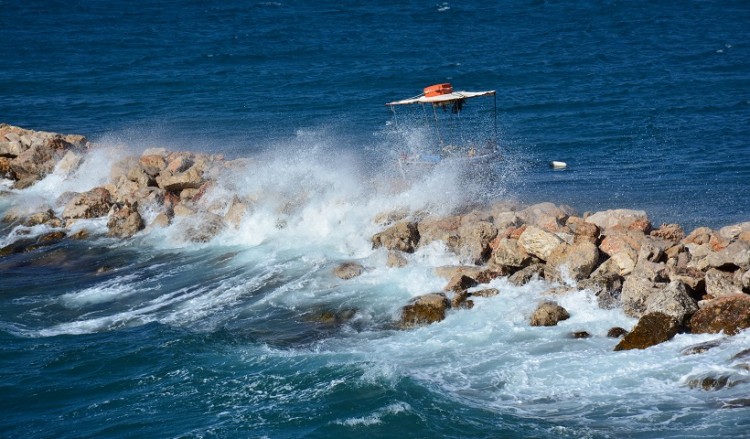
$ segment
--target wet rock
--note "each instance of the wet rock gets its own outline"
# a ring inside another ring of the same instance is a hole
[[[121,206],[114,205],[110,211],[107,224],[109,236],[121,238],[130,238],[145,227],[143,220],[136,207],[129,204]]]
[[[544,279],[544,265],[540,264],[531,264],[508,277],[508,281],[512,284],[518,286],[524,285],[533,279]]]
[[[709,301],[693,315],[689,322],[689,328],[692,333],[718,333],[723,331],[726,334],[733,335],[750,326],[750,295],[744,294],[735,294],[737,295],[725,296]]]
[[[590,242],[584,242],[573,245],[562,244],[557,246],[549,256],[545,269],[545,279],[553,281],[563,281],[567,279],[571,279],[576,281],[588,278],[597,266],[599,261],[599,251],[596,245]]]
[[[707,294],[713,298],[743,293],[743,288],[740,282],[734,277],[733,273],[726,272],[713,268],[705,272],[705,289]]]
[[[648,314],[640,318],[633,330],[624,336],[614,349],[615,351],[637,349],[644,349],[667,341],[674,337],[678,332],[680,328],[679,322],[672,317],[662,313],[657,312]]]
[[[47,225],[51,227],[59,228],[64,226],[63,221],[57,217],[51,209],[48,209],[43,211],[35,213],[27,217],[24,222],[24,226],[31,227],[38,225]]]
[[[672,281],[664,288],[656,291],[645,299],[645,313],[654,313],[659,312],[674,318],[681,324],[691,317],[698,309],[697,302],[689,296],[685,287],[680,281]]]
[[[605,231],[612,228],[619,227],[623,229],[627,229],[636,224],[644,222],[648,222],[648,217],[645,211],[640,210],[620,209],[615,209],[613,210],[609,210],[597,212],[587,217],[584,221],[597,225],[601,230]]]
[[[709,350],[719,346],[723,343],[723,340],[719,339],[717,340],[713,340],[689,346],[681,350],[681,355],[693,355],[703,353]]]
[[[616,273],[608,273],[600,273],[587,279],[582,280],[577,283],[579,289],[586,289],[592,291],[597,298],[598,306],[602,309],[613,309],[620,306],[620,299],[624,278]]]
[[[417,223],[411,222],[399,222],[384,231],[372,236],[373,248],[383,247],[389,250],[396,250],[408,253],[413,253],[420,239]]]
[[[659,228],[650,232],[650,235],[659,238],[675,243],[676,243],[685,238],[685,233],[682,227],[678,224],[662,224]]]
[[[419,245],[424,246],[436,241],[442,242],[450,249],[455,250],[459,248],[461,241],[459,230],[461,223],[461,216],[450,216],[443,218],[425,218],[416,225]]]
[[[56,163],[55,158],[55,151],[51,148],[42,144],[35,144],[12,160],[10,164],[11,170],[19,181],[39,181],[45,176],[53,171]]]
[[[707,391],[712,391],[719,390],[726,387],[733,387],[739,383],[730,379],[732,378],[727,375],[716,375],[714,376],[708,376],[689,379],[686,383],[689,388],[695,389],[699,389]]]
[[[612,338],[618,338],[622,337],[627,334],[628,334],[628,331],[623,328],[619,327],[614,327],[609,329],[607,333],[607,337]]]
[[[99,217],[107,215],[112,205],[112,201],[110,192],[103,188],[96,188],[87,192],[74,196],[66,205],[63,214],[63,219],[75,219],[82,218],[86,219]]]
[[[459,291],[461,292],[456,292],[451,300],[451,308],[458,309],[472,309],[474,305],[474,301],[470,300],[471,294],[465,291]]]
[[[489,289],[484,289],[476,291],[470,292],[469,295],[471,297],[481,297],[485,298],[497,296],[499,294],[499,290],[495,288],[487,288]]]
[[[444,291],[448,291],[461,292],[478,285],[479,283],[474,279],[468,276],[461,274],[457,274],[449,280],[448,284],[444,287]]]
[[[160,154],[148,154],[142,155],[139,159],[139,164],[144,173],[148,175],[152,179],[161,173],[166,168],[167,164],[165,158]]]
[[[531,262],[532,258],[525,250],[519,247],[517,239],[501,238],[493,241],[490,245],[492,251],[490,259],[493,266],[500,267],[507,270],[512,270],[525,267]]]
[[[190,242],[201,243],[207,242],[223,231],[226,225],[221,217],[217,215],[205,212],[196,213],[196,214],[189,218],[186,218],[184,232],[185,239]]]
[[[388,252],[386,263],[388,267],[394,268],[398,268],[406,266],[408,262],[407,258],[400,252],[396,250],[392,250]]]
[[[12,180],[16,180],[16,175],[12,170],[10,164],[12,159],[0,156],[0,178],[8,179]]]
[[[352,320],[356,315],[358,311],[357,309],[353,309],[347,308],[348,309],[334,310],[328,310],[314,311],[305,315],[306,320],[329,326],[340,326]]]
[[[732,361],[741,360],[750,357],[750,347],[749,349],[745,349],[739,352],[732,357]]]
[[[405,219],[409,216],[409,211],[406,209],[400,208],[402,209],[397,209],[378,213],[373,219],[374,223],[380,226],[386,226]]]
[[[567,320],[570,316],[566,309],[556,303],[551,301],[546,301],[541,303],[533,313],[530,320],[531,326],[555,326],[559,321]]]
[[[231,204],[224,216],[224,221],[235,228],[238,228],[248,211],[248,205],[236,198],[233,199]]]
[[[485,221],[462,222],[458,230],[460,241],[460,248],[459,255],[465,259],[472,263],[481,263],[488,259],[490,252],[489,244],[498,235],[498,230],[491,222]]]
[[[570,337],[574,339],[583,339],[590,338],[591,336],[588,332],[584,331],[578,331],[570,333]]]
[[[448,298],[442,293],[432,293],[416,297],[407,305],[402,308],[400,324],[401,328],[409,328],[421,325],[434,323],[444,320],[447,309],[451,306]]]
[[[156,178],[157,186],[166,191],[178,193],[185,189],[191,188],[198,189],[205,183],[203,176],[203,171],[202,167],[196,164],[183,172],[173,173],[166,170],[161,173]]]
[[[364,271],[364,267],[360,264],[353,262],[345,262],[340,264],[333,269],[333,274],[337,277],[341,279],[346,280],[354,278],[360,276]]]
[[[560,238],[553,234],[533,226],[528,226],[520,236],[518,240],[518,247],[531,255],[535,256],[544,261],[546,261],[555,249],[563,242]]]

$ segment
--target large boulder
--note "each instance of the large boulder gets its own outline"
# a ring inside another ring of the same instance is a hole
[[[463,221],[458,231],[461,240],[459,255],[466,259],[472,263],[481,263],[485,261],[490,253],[489,243],[497,236],[498,232],[497,228],[490,222],[486,221]]]
[[[544,202],[527,207],[516,214],[520,219],[527,224],[534,226],[549,232],[556,232],[564,225],[568,217],[574,213],[573,209],[567,206],[556,206],[554,203]]]
[[[634,329],[624,336],[614,349],[616,351],[635,349],[645,349],[651,346],[662,343],[671,339],[679,332],[681,326],[677,319],[659,312],[655,312],[647,314],[640,318]]]
[[[201,187],[206,181],[203,175],[203,167],[197,163],[188,169],[182,172],[173,173],[167,170],[165,170],[156,177],[156,182],[159,187],[167,191],[178,193],[183,190],[188,188],[197,189]]]
[[[656,285],[650,280],[633,276],[625,278],[620,297],[624,313],[631,317],[641,317],[646,310],[646,300],[653,294],[666,285]]]
[[[749,222],[745,222],[727,226],[724,227],[719,230],[719,235],[726,239],[730,240],[734,240],[738,238],[741,234],[746,232],[750,232],[750,220]]]
[[[567,310],[555,302],[550,301],[546,301],[541,303],[533,313],[530,319],[531,326],[555,326],[560,321],[567,320],[570,316]]]
[[[681,324],[691,317],[698,309],[697,303],[688,293],[684,285],[678,281],[672,281],[664,288],[656,291],[645,299],[645,314],[659,312],[674,318]]]
[[[692,333],[718,333],[723,331],[726,334],[733,335],[750,326],[750,295],[744,294],[737,294],[729,296],[725,296],[708,302],[692,316],[689,322],[689,328]]]
[[[743,287],[740,280],[736,279],[733,273],[723,271],[713,268],[712,268],[705,272],[705,289],[707,294],[712,298],[737,294],[743,294]]]
[[[143,154],[139,159],[139,164],[142,170],[150,177],[154,178],[162,172],[167,166],[165,158],[160,154]]]
[[[531,262],[532,258],[525,250],[519,247],[517,239],[501,238],[497,237],[500,239],[495,239],[490,245],[492,249],[490,260],[492,265],[512,270],[527,266]]]
[[[112,205],[112,201],[110,192],[104,188],[98,187],[87,192],[76,195],[66,204],[63,214],[63,219],[77,219],[81,218],[86,219],[100,217],[107,215]]]
[[[528,254],[535,256],[544,261],[546,261],[552,253],[559,245],[563,243],[563,240],[554,234],[533,226],[528,226],[518,239],[518,246]]]
[[[436,241],[442,241],[449,249],[457,249],[460,245],[461,240],[459,230],[461,223],[461,217],[457,216],[450,216],[443,218],[436,218],[432,217],[421,220],[417,226],[416,225],[419,238],[419,245],[424,246]]]
[[[660,227],[650,232],[650,236],[656,237],[674,243],[676,243],[685,238],[685,233],[682,227],[678,224],[662,224]]]
[[[583,241],[573,245],[562,244],[557,246],[549,256],[545,269],[545,279],[553,281],[562,281],[568,278],[576,281],[588,278],[597,266],[599,261],[599,251],[596,245],[587,241]]]
[[[441,293],[431,293],[425,295],[419,296],[411,300],[410,303],[402,308],[400,324],[401,328],[409,328],[421,325],[435,323],[443,320],[450,306],[450,302],[445,294]]]
[[[730,244],[725,248],[717,252],[710,253],[706,258],[708,265],[712,267],[729,270],[733,270],[739,268],[746,268],[750,267],[750,243],[743,241],[737,241]]]
[[[597,212],[587,217],[584,221],[597,225],[602,231],[613,228],[632,229],[634,225],[636,229],[640,229],[639,223],[648,222],[648,217],[645,211],[641,210],[618,209],[610,210]]]
[[[627,230],[621,231],[619,230],[614,232],[608,233],[603,238],[599,247],[602,252],[610,256],[611,256],[617,253],[625,252],[634,253],[633,258],[637,261],[638,257],[645,235],[639,231]]]
[[[113,206],[109,214],[107,225],[109,230],[108,235],[121,238],[127,238],[134,235],[145,227],[143,220],[136,207],[129,204],[121,206]]]
[[[10,166],[11,170],[19,181],[37,181],[53,171],[56,163],[55,156],[55,150],[48,145],[37,143],[30,147],[13,160],[11,161]]]
[[[389,250],[396,250],[408,253],[412,253],[420,240],[420,235],[417,223],[407,221],[403,221],[397,223],[383,231],[374,235],[372,238],[373,248],[383,247]]]

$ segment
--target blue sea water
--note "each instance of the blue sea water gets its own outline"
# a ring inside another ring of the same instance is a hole
[[[262,193],[279,205],[303,191],[307,197],[282,231],[273,226],[272,209],[256,211],[237,233],[200,246],[181,243],[169,231],[158,242],[145,236],[123,243],[101,238],[83,242],[70,241],[0,260],[0,437],[743,437],[749,425],[748,408],[731,408],[731,401],[747,394],[746,377],[729,360],[750,342],[748,333],[729,339],[717,350],[687,358],[678,351],[707,337],[681,335],[671,342],[638,354],[614,353],[604,334],[609,326],[634,323],[617,311],[599,310],[583,292],[565,299],[573,317],[557,329],[528,328],[524,319],[545,286],[541,283],[518,289],[499,279],[504,298],[479,300],[474,310],[452,314],[443,323],[411,331],[394,331],[388,325],[408,298],[443,287],[431,269],[458,261],[439,248],[420,250],[402,271],[383,268],[384,254],[371,250],[367,239],[376,229],[369,218],[402,202],[411,207],[461,196],[449,178],[431,178],[398,196],[372,192],[371,185],[393,154],[385,102],[417,95],[424,86],[447,81],[464,90],[497,89],[499,141],[505,160],[497,164],[498,194],[525,202],[567,203],[580,212],[613,208],[645,208],[653,221],[719,227],[750,219],[750,3],[743,1],[440,2],[46,1],[2,0],[0,6],[0,121],[31,129],[80,134],[117,151],[163,146],[260,159],[227,187],[243,194]],[[713,392],[691,389],[685,383],[712,371],[732,372],[738,385]],[[57,196],[64,189],[88,190],[94,176],[56,185],[52,180],[19,195],[20,199]],[[348,258],[376,268],[347,284],[331,280],[330,267]],[[340,326],[317,322],[310,312],[357,309],[356,318]],[[585,327],[595,337],[572,343],[565,334]],[[568,162],[566,171],[549,170],[550,159]]]

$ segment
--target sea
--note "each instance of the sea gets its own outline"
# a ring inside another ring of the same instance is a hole
[[[402,268],[388,268],[384,249],[372,249],[370,237],[383,228],[372,220],[380,213],[403,209],[444,214],[491,201],[564,204],[582,213],[617,208],[646,210],[653,224],[678,223],[688,232],[699,226],[718,228],[750,219],[750,1],[675,1],[504,1],[163,1],[0,0],[0,122],[36,130],[83,134],[95,145],[72,176],[55,172],[27,190],[12,190],[7,180],[0,185],[0,216],[13,206],[51,205],[66,191],[82,192],[106,183],[113,162],[155,147],[223,155],[242,164],[219,176],[212,196],[253,199],[253,208],[240,224],[201,244],[190,241],[181,223],[125,240],[105,237],[106,219],[87,220],[82,226],[102,233],[0,258],[0,438],[675,438],[748,437],[750,372],[735,356],[750,346],[750,331],[735,336],[678,334],[673,340],[642,351],[612,352],[616,341],[605,336],[613,325],[630,329],[636,322],[618,310],[601,310],[590,291],[583,290],[558,298],[572,317],[552,328],[529,327],[528,317],[551,284],[537,279],[519,288],[501,277],[484,286],[499,288],[499,296],[475,299],[474,309],[450,311],[443,322],[406,331],[395,326],[401,307],[415,296],[443,289],[446,281],[435,274],[435,267],[467,263],[438,243],[419,248]],[[418,95],[426,85],[449,82],[457,90],[497,92],[488,105],[469,100],[464,105],[494,126],[480,129],[466,123],[468,134],[496,142],[502,157],[480,168],[444,163],[407,176],[398,158],[434,146],[432,115],[398,108],[397,119],[385,103]],[[0,224],[0,246],[51,231],[44,226],[29,227]],[[334,277],[331,270],[345,260],[363,264],[364,274],[348,281]],[[696,380],[724,376],[726,386],[715,391],[694,387]],[[712,340],[721,344],[705,353],[684,356],[684,348]],[[586,330],[592,337],[573,340],[571,332]],[[553,171],[550,161],[565,161],[567,168]]]

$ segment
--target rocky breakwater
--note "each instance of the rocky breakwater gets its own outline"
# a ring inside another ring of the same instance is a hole
[[[587,290],[596,296],[599,307],[607,309],[620,308],[629,316],[639,319],[630,332],[617,328],[610,330],[611,337],[622,337],[613,350],[643,349],[670,339],[679,332],[735,334],[750,326],[750,222],[724,227],[718,230],[701,227],[688,234],[677,224],[665,224],[654,228],[644,211],[618,209],[577,215],[570,207],[544,203],[526,207],[511,203],[498,203],[491,206],[439,217],[422,212],[379,215],[377,221],[384,221],[383,230],[372,237],[373,247],[388,249],[390,261],[400,261],[396,268],[406,263],[405,255],[438,240],[468,265],[438,268],[438,274],[450,280],[443,292],[431,292],[415,298],[403,308],[401,326],[405,328],[441,321],[451,309],[469,308],[471,296],[488,294],[482,285],[502,275],[515,285],[522,285],[533,279],[543,279],[550,282],[550,290],[545,293],[552,298],[579,290]],[[550,326],[569,317],[569,312],[552,300],[544,300],[528,319],[532,326]]]
[[[175,152],[164,149],[150,149],[137,156],[127,156],[113,165],[107,183],[80,193],[63,193],[52,205],[32,206],[22,202],[7,210],[2,220],[6,226],[28,228],[44,224],[55,231],[33,239],[19,239],[0,250],[0,255],[31,250],[39,246],[65,238],[86,238],[90,232],[84,228],[69,234],[76,224],[88,219],[106,218],[108,235],[118,238],[128,238],[140,232],[147,233],[176,221],[184,221],[185,241],[206,242],[227,227],[236,226],[247,210],[249,202],[232,195],[205,197],[206,193],[216,184],[216,176],[238,164],[221,156],[184,152]],[[7,125],[0,125],[0,177],[11,182],[14,189],[28,188],[54,172],[66,175],[74,173],[85,159],[86,152],[94,148],[83,136],[40,132]]]

